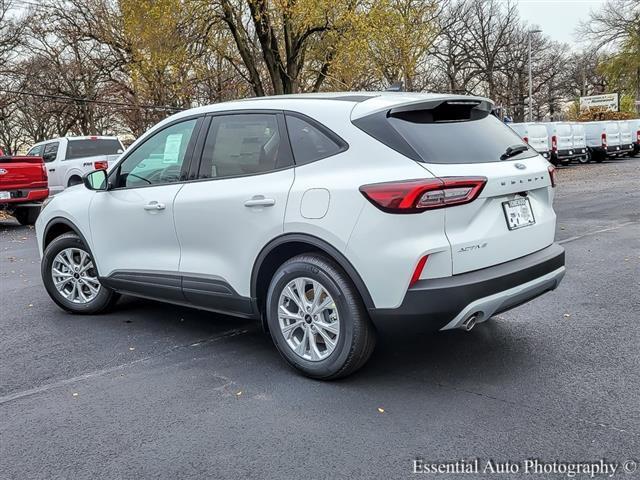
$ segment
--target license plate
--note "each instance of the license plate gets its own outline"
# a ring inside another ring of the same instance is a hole
[[[2,191],[0,191],[0,200],[9,200],[11,197],[10,192]]]
[[[509,230],[513,230],[529,226],[535,224],[535,220],[530,203],[529,198],[520,198],[502,203],[507,223]]]

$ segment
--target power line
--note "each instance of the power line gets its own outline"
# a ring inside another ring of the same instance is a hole
[[[92,103],[110,106],[118,106],[133,109],[165,110],[178,112],[185,110],[182,108],[167,106],[145,105],[136,105],[119,102],[107,101],[90,99],[79,97],[74,97],[61,95],[45,94],[38,93],[4,89],[0,89],[1,93],[30,96],[42,98],[47,98],[57,100],[62,100],[85,103]]]

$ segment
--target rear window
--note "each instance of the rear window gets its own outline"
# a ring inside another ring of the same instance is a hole
[[[430,115],[424,115],[422,111],[413,111],[387,118],[390,124],[418,154],[423,161],[427,163],[449,164],[468,163],[481,163],[501,161],[501,157],[509,147],[525,145],[518,135],[494,116],[490,115],[474,120],[447,122],[430,122]],[[531,157],[538,154],[530,148],[520,154],[510,157],[511,160]]]
[[[585,131],[583,126],[581,125],[573,125],[572,128],[573,134],[576,135],[584,135]]]
[[[566,124],[558,124],[556,127],[556,131],[559,136],[569,136],[572,134],[571,127],[570,125]]]
[[[66,159],[68,160],[87,157],[118,154],[123,152],[123,148],[118,140],[114,139],[97,139],[93,140],[89,139],[85,139],[81,140],[70,140],[67,148]]]

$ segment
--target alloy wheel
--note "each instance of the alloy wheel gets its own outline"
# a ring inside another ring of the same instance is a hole
[[[101,286],[97,278],[97,272],[94,266],[91,258],[87,252],[79,248],[66,248],[58,253],[54,259],[51,269],[51,273],[55,288],[66,300],[78,304],[86,304],[94,300],[100,290]]]
[[[300,357],[312,361],[321,361],[328,357],[336,348],[340,332],[340,322],[338,310],[332,297],[324,286],[316,280],[304,277],[300,277],[292,280],[284,287],[278,302],[278,319],[281,332],[289,348]]]

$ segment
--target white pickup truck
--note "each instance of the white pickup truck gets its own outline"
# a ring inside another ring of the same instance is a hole
[[[82,176],[93,170],[111,167],[123,152],[124,148],[118,137],[104,136],[87,136],[83,137],[62,137],[41,142],[33,146],[26,155],[33,156],[41,156],[44,160],[48,174],[48,184],[51,195],[58,193],[70,186],[82,183]]]

